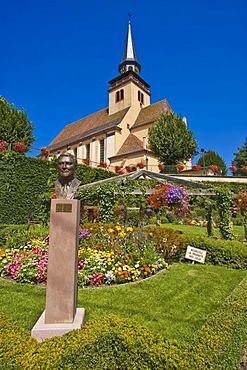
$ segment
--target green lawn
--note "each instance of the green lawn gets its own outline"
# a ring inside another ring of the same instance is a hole
[[[169,227],[173,229],[182,231],[182,232],[185,236],[188,235],[188,236],[193,234],[203,236],[207,236],[207,228],[205,227],[200,226],[186,225],[180,224],[164,223],[166,224],[162,224],[162,226]],[[235,225],[233,227],[234,233],[237,239],[242,241],[244,238],[244,227]],[[214,228],[214,234],[216,237],[220,237],[220,233],[218,228]]]
[[[86,322],[110,313],[123,317],[130,318],[154,331],[158,332],[167,338],[189,341],[206,320],[224,301],[230,295],[232,291],[247,275],[246,271],[228,269],[223,267],[187,263],[189,264],[174,264],[167,270],[160,273],[153,277],[142,282],[110,287],[80,289],[78,295],[78,307],[84,307],[86,311]],[[45,308],[45,288],[36,286],[18,284],[0,279],[1,310],[14,319],[22,326],[30,330]]]

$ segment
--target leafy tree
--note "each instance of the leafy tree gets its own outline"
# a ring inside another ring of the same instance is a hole
[[[235,156],[234,160],[232,161],[232,165],[237,167],[237,171],[236,174],[241,175],[245,175],[246,177],[246,171],[241,170],[246,167],[247,167],[247,137],[244,142],[242,147],[238,148],[238,151],[232,154],[236,155]]]
[[[209,150],[205,152],[197,162],[200,166],[209,168],[209,167],[213,166],[217,166],[218,167],[218,171],[215,171],[222,175],[226,175],[227,173],[227,167],[224,161],[221,156],[214,151],[213,150]]]
[[[154,153],[158,157],[160,161],[167,165],[174,165],[180,162],[188,160],[197,153],[197,142],[192,132],[188,128],[186,124],[183,119],[175,114],[161,114],[159,117],[150,128],[149,133],[149,144],[151,149]]]
[[[33,133],[34,125],[30,122],[24,109],[19,110],[12,104],[8,102],[0,95],[0,141],[5,141],[9,144],[13,144],[15,142],[24,142],[26,145],[26,152],[30,150],[32,144],[35,140]]]

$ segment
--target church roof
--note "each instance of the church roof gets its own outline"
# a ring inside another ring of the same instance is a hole
[[[152,123],[153,122],[163,113],[163,114],[168,113],[173,113],[173,111],[170,106],[167,100],[165,99],[164,99],[160,101],[143,108],[140,112],[135,122],[134,123],[131,127],[132,130],[132,128],[136,128],[143,125]]]
[[[77,142],[82,141],[102,131],[109,132],[109,130],[114,129],[119,125],[127,112],[129,108],[124,109],[111,115],[108,112],[108,108],[103,109],[67,125],[64,128],[48,146],[49,151],[54,151]],[[141,109],[140,113],[131,128],[136,128],[146,124],[151,124],[163,113],[171,113],[173,112],[169,104],[166,99],[160,101]],[[130,134],[122,146],[117,154],[121,154],[138,149],[143,148],[143,142],[134,135]]]
[[[121,122],[127,112],[129,108],[124,109],[109,116],[108,107],[103,109],[85,117],[65,126],[65,127],[55,138],[48,146],[49,150],[56,150],[67,145],[70,145],[81,140],[85,140],[86,138],[96,134],[101,131],[109,131],[109,129],[114,128]]]
[[[133,134],[129,134],[122,146],[119,150],[117,154],[118,155],[126,154],[137,150],[143,149],[143,143],[138,137]]]

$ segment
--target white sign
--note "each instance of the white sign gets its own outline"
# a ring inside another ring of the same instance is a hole
[[[186,252],[185,258],[201,263],[205,263],[206,251],[201,249],[189,246],[188,245]]]

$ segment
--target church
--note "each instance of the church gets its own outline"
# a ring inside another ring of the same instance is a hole
[[[161,114],[169,113],[173,113],[168,101],[164,99],[151,105],[150,100],[150,85],[140,77],[141,67],[137,59],[132,34],[131,23],[129,20],[128,25],[126,41],[124,48],[123,58],[118,67],[119,75],[108,82],[109,105],[105,108],[80,119],[70,124],[67,124],[48,146],[49,153],[49,157],[53,158],[67,151],[74,154],[77,158],[78,163],[84,163],[96,167],[100,166],[121,174],[140,168],[144,168],[154,172],[159,172],[159,162],[148,146],[148,132],[150,127]]]

